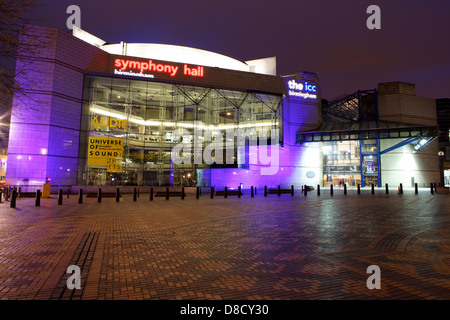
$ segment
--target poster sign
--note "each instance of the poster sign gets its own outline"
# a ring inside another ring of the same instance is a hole
[[[367,174],[368,173],[374,173],[374,165],[372,160],[370,160],[366,161]]]
[[[88,150],[87,165],[90,166],[102,167],[106,167],[107,172],[122,172],[123,144],[123,139],[119,138],[115,138],[101,137],[90,136],[89,139]]]

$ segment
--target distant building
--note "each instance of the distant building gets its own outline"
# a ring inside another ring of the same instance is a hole
[[[416,183],[423,187],[439,180],[438,135],[435,100],[416,96],[414,85],[400,82],[379,84],[377,89],[359,91],[336,101],[323,101],[318,77],[315,73],[303,71],[283,76],[277,75],[275,57],[242,62],[216,53],[186,47],[152,44],[110,44],[76,27],[71,35],[58,29],[29,25],[27,30],[49,40],[48,48],[34,58],[33,73],[26,75],[38,83],[28,94],[38,99],[14,100],[9,139],[7,181],[31,189],[39,188],[48,176],[54,188],[77,185],[111,186],[118,185],[152,185],[238,187],[262,186],[275,187],[330,185],[383,184],[412,186]],[[229,131],[236,133],[236,137],[226,136]],[[239,132],[245,132],[242,140]]]

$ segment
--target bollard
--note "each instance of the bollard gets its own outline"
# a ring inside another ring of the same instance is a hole
[[[333,196],[333,186],[331,183],[330,188],[330,195]]]
[[[434,194],[433,189],[433,183],[430,183],[430,193],[433,194]]]
[[[415,194],[418,194],[418,185],[419,184],[415,183]]]
[[[279,198],[281,195],[281,189],[279,184],[278,186],[278,189],[277,192]]]
[[[118,188],[116,188],[116,202],[119,202],[120,200],[120,189]]]
[[[344,195],[347,195],[347,186],[345,182],[344,185]]]
[[[291,185],[291,196],[294,196],[294,185]]]
[[[169,187],[166,187],[166,200],[169,200]]]
[[[40,202],[41,194],[40,190],[38,190],[36,191],[35,206],[40,206]]]
[[[304,196],[307,196],[307,187],[305,184],[304,189]]]
[[[133,201],[137,201],[137,188],[134,188],[133,193]]]
[[[200,189],[198,186],[196,189],[196,199],[199,199],[200,193]]]
[[[70,188],[68,188],[67,193],[67,198],[69,198],[70,194]]]
[[[0,189],[0,204],[2,201],[2,195],[3,191],[4,190]]]
[[[251,196],[253,199],[254,195],[254,188],[255,187],[251,186]]]
[[[10,206],[11,208],[15,208],[16,206],[17,191],[14,189],[12,190],[11,199]]]
[[[62,204],[63,198],[63,191],[64,190],[60,189],[58,191],[58,205],[62,205],[63,203]]]
[[[214,187],[211,187],[210,194],[210,198],[213,199],[214,197]]]
[[[403,187],[401,182],[400,185],[400,194],[403,194]]]
[[[137,192],[137,196],[139,199],[140,194],[140,190],[138,187]]]
[[[241,186],[238,186],[238,198],[241,198]]]
[[[264,197],[267,197],[267,186],[265,186],[264,189]]]
[[[227,198],[227,186],[225,186],[224,193],[224,198]]]
[[[317,195],[320,196],[320,186],[318,183],[317,188]]]
[[[371,187],[371,193],[374,194],[374,185],[372,182]]]
[[[362,193],[360,191],[360,184],[357,184],[357,194],[358,194]]]
[[[154,200],[153,199],[153,188],[151,188],[150,191],[150,201]]]
[[[389,190],[387,182],[385,185],[385,193],[388,194],[389,194]]]
[[[97,201],[98,199],[98,203],[101,203],[102,199],[102,191],[100,187],[98,190],[98,194],[97,199],[98,197]]]
[[[184,187],[182,187],[181,192],[181,199],[184,200],[185,195],[184,191]]]
[[[78,203],[81,204],[82,204],[83,190],[81,189],[79,190],[78,199]]]

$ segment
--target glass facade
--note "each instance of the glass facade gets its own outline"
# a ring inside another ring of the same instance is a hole
[[[80,185],[152,185],[195,186],[197,182],[196,169],[210,168],[206,163],[196,164],[194,160],[190,163],[174,164],[171,157],[173,147],[182,141],[173,134],[178,129],[184,129],[193,134],[198,123],[215,131],[221,131],[224,147],[226,143],[226,130],[235,128],[276,129],[282,132],[281,96],[262,93],[255,93],[203,87],[96,76],[85,76],[83,98],[83,110],[81,128],[79,174],[78,178]],[[194,152],[183,156],[194,158]],[[236,146],[233,152],[237,160]],[[237,161],[230,166],[238,167]],[[206,143],[201,141],[203,151]]]
[[[355,186],[361,183],[360,178],[360,141],[334,141],[332,142],[323,142],[322,147],[322,152],[323,170],[324,174],[323,179],[323,186],[330,186],[331,184],[335,186],[343,186],[344,183],[350,186]]]

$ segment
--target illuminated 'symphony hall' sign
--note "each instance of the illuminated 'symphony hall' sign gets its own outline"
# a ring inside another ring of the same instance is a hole
[[[185,64],[181,67],[178,65],[163,63],[156,63],[151,60],[143,61],[139,61],[123,59],[117,58],[114,62],[114,66],[115,68],[114,73],[117,74],[137,76],[143,77],[154,78],[153,72],[167,74],[173,77],[177,76],[179,74],[183,74],[184,76],[197,77],[204,77],[204,67],[202,66],[190,67]]]

